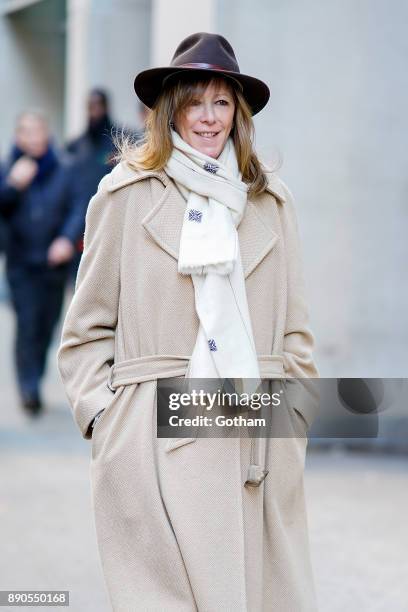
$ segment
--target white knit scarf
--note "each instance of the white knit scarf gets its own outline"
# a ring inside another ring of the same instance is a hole
[[[260,376],[257,356],[249,313],[238,238],[237,228],[244,214],[247,198],[247,186],[241,179],[233,142],[228,139],[219,157],[215,159],[195,150],[172,129],[173,147],[172,154],[165,168],[166,173],[174,180],[187,201],[181,234],[179,249],[178,269],[181,274],[191,274],[195,292],[195,308],[200,321],[199,330],[186,377],[193,378],[236,378],[236,390],[240,380],[247,379],[241,387],[242,392],[257,388]]]

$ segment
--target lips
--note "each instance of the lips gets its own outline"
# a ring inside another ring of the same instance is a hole
[[[195,132],[196,135],[207,140],[210,140],[216,137],[219,133],[220,132]]]

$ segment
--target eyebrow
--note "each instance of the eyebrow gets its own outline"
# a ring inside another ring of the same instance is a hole
[[[214,93],[214,97],[221,96],[227,96],[233,99],[233,95],[227,91],[223,92],[218,92]],[[199,95],[197,94],[193,94],[193,96],[198,98],[202,97],[203,94]]]

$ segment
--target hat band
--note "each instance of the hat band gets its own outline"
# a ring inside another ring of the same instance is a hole
[[[218,65],[213,64],[201,63],[187,63],[183,64],[177,65],[177,67],[194,68],[208,69],[219,70],[223,70],[221,71],[227,70],[223,67]]]
[[[225,74],[225,72],[231,72],[227,70],[223,67],[218,65],[205,63],[184,63],[186,64],[181,64],[173,67],[178,68],[205,69],[220,71],[224,72],[223,76],[227,78],[232,79],[239,87],[241,91],[243,91],[243,87],[242,83],[232,76],[232,74]],[[177,73],[177,72],[171,74],[164,78],[162,84]]]

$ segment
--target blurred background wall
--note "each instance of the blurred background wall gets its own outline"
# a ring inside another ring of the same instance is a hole
[[[66,5],[65,1],[44,0],[40,2],[7,2],[0,0],[0,77],[2,96],[2,111],[0,117],[0,150],[2,157],[7,151],[13,131],[16,113],[30,106],[44,110],[50,118],[51,127],[61,140],[63,133],[65,90],[64,86],[66,49]]]
[[[106,86],[112,94],[113,115],[118,122],[131,126],[138,125],[137,100],[133,91],[133,77],[143,67],[168,64],[179,40],[197,30],[223,33],[235,48],[242,72],[257,75],[271,86],[271,102],[256,120],[258,149],[267,161],[284,160],[280,172],[295,196],[303,244],[304,263],[312,325],[316,338],[316,356],[321,376],[366,376],[401,377],[406,376],[408,336],[408,293],[405,281],[405,269],[408,258],[407,223],[407,154],[403,134],[407,133],[408,84],[406,71],[408,3],[403,0],[394,0],[391,10],[387,0],[344,0],[340,2],[289,0],[257,0],[251,3],[241,0],[63,0],[0,0],[0,43],[2,92],[7,91],[0,118],[0,143],[3,156],[9,147],[16,112],[30,106],[45,108],[59,142],[80,133],[84,126],[86,94],[91,86]]]

